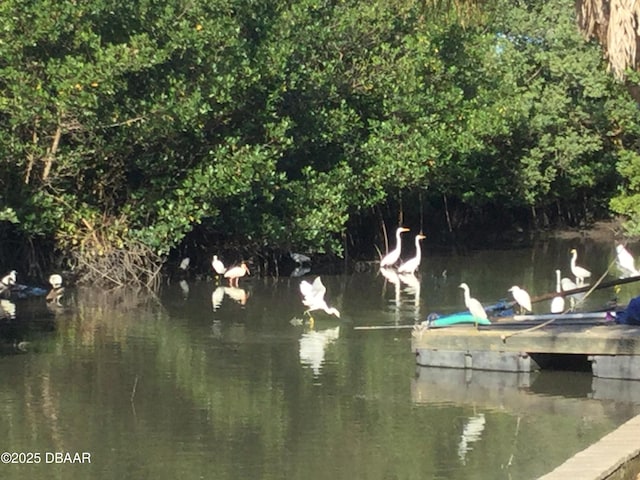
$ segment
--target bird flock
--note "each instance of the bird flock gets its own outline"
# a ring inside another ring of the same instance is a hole
[[[559,295],[552,298],[549,308],[550,313],[562,313],[575,308],[576,301],[584,298],[585,293],[577,293],[569,295],[570,304],[569,308],[565,308],[565,298],[561,293],[588,286],[587,282],[592,276],[591,271],[578,264],[578,251],[573,247],[570,251],[569,268],[575,280],[567,277],[563,277],[560,269],[555,269],[555,290]],[[624,277],[639,276],[640,271],[636,270],[634,256],[621,244],[617,244],[616,249],[616,263]],[[464,304],[474,318],[487,320],[488,316],[485,308],[480,301],[471,296],[469,287],[466,283],[462,283],[458,286],[463,290]],[[528,313],[533,311],[531,298],[528,292],[519,286],[515,285],[507,290],[512,294],[514,302],[522,313]]]

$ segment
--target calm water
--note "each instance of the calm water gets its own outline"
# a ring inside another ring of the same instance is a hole
[[[70,292],[65,309],[48,313],[40,300],[17,302],[18,320],[2,320],[0,331],[4,344],[0,361],[1,451],[25,453],[18,461],[41,458],[38,464],[0,464],[1,477],[8,479],[176,479],[535,479],[618,426],[640,410],[640,382],[598,380],[582,372],[542,372],[530,375],[417,368],[410,350],[411,329],[353,330],[355,326],[407,326],[431,313],[462,311],[461,280],[469,284],[473,295],[487,303],[508,297],[507,289],[514,284],[526,287],[533,296],[555,290],[555,268],[569,272],[569,248],[578,247],[580,263],[599,276],[613,260],[613,243],[554,241],[512,249],[472,251],[435,251],[425,241],[425,255],[417,282],[395,284],[375,271],[343,276],[323,276],[329,303],[342,310],[341,321],[317,313],[313,330],[290,322],[303,317],[296,278],[242,280],[243,291],[219,289],[214,280],[169,283],[158,298],[141,301],[130,293],[106,297],[89,291]],[[55,464],[54,452],[90,454],[91,464]],[[613,297],[613,291],[599,291],[586,300],[587,308],[598,307]],[[622,303],[638,294],[639,286],[629,284],[616,294]],[[536,304],[536,312],[547,312],[548,305]]]

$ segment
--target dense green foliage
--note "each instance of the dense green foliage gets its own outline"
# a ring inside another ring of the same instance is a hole
[[[609,200],[616,211],[637,216],[637,174],[638,111],[627,92],[607,74],[599,46],[585,43],[578,33],[571,1],[494,2],[471,24],[459,21],[454,10],[412,1],[299,1],[282,3],[259,0],[180,1],[66,0],[31,2],[4,0],[0,5],[0,220],[28,238],[47,238],[83,272],[110,272],[117,284],[116,264],[138,277],[153,276],[157,265],[192,233],[217,245],[237,245],[240,256],[296,248],[319,252],[342,252],[345,228],[375,219],[395,226],[401,197],[413,224],[446,219],[456,229],[499,209],[505,214],[526,212],[532,223],[560,222],[577,223],[609,212]],[[624,189],[616,191],[620,175],[629,180]]]

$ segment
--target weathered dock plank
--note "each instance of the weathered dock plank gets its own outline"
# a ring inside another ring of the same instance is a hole
[[[575,455],[549,473],[539,478],[539,480],[565,480],[569,479],[592,480],[604,480],[615,478],[615,474],[640,456],[640,445],[637,440],[640,429],[640,415],[631,419],[614,431],[604,437],[599,441]],[[626,472],[633,475],[638,472]]]

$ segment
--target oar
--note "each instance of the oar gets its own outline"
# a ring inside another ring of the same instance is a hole
[[[567,297],[574,294],[586,292],[592,289],[594,290],[606,288],[633,282],[640,281],[640,276],[632,276],[634,277],[623,278],[601,283],[595,286],[589,285],[565,291],[557,292],[551,292],[535,297],[531,299],[532,303],[535,303],[551,299],[557,296]],[[515,304],[515,301],[510,303]]]

